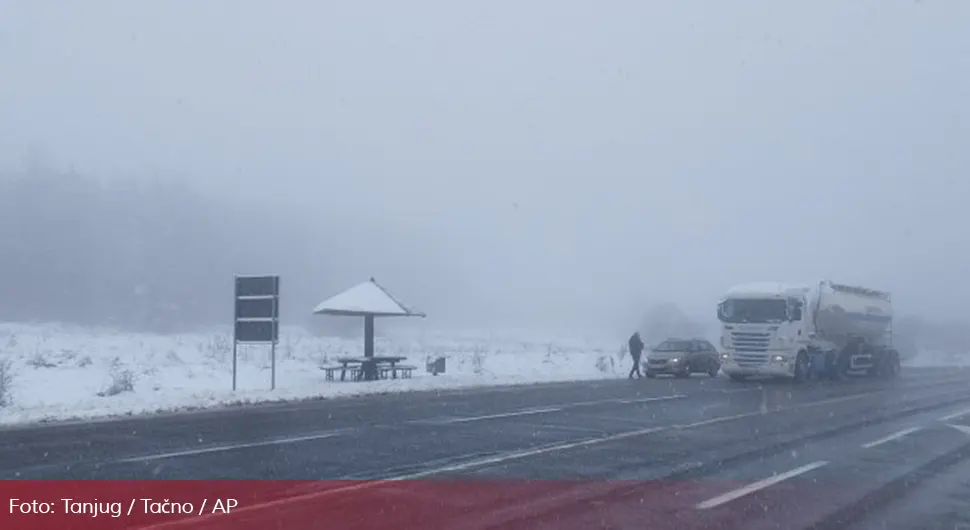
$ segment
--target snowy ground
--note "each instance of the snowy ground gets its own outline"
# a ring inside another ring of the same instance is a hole
[[[277,350],[276,391],[270,391],[270,350],[268,346],[239,346],[238,391],[231,392],[232,344],[229,332],[167,336],[124,333],[56,325],[24,325],[0,324],[0,362],[9,361],[10,380],[6,406],[0,408],[0,424],[142,413],[216,406],[249,402],[353,395],[423,389],[443,389],[488,385],[562,381],[617,377],[630,360],[622,355],[624,340],[560,339],[549,341],[519,333],[500,335],[484,333],[415,334],[376,338],[376,353],[407,356],[406,364],[418,366],[411,379],[370,382],[326,381],[320,365],[332,365],[336,357],[362,355],[362,340],[313,337],[299,328],[283,330]],[[426,359],[439,356],[447,357],[447,373],[435,377],[425,372]]]
[[[393,337],[377,337],[377,352],[408,357],[407,364],[418,366],[412,379],[363,383],[326,381],[319,366],[333,363],[336,357],[362,355],[362,341],[314,337],[297,328],[284,330],[277,351],[277,390],[270,391],[269,346],[240,346],[238,392],[231,392],[232,340],[227,332],[170,336],[125,333],[55,325],[0,325],[0,364],[9,363],[5,406],[0,407],[0,424],[144,413],[219,406],[249,402],[354,395],[424,389],[448,389],[475,386],[625,377],[630,359],[624,355],[623,338],[592,339],[587,337],[546,339],[535,333],[397,333]],[[914,366],[970,366],[970,355],[950,355],[926,352],[906,362]],[[447,374],[432,376],[424,371],[426,359],[439,356],[447,357]]]
[[[962,353],[950,352],[952,353],[929,351],[923,351],[912,358],[905,361],[903,365],[914,367],[943,367],[970,368],[970,353]]]

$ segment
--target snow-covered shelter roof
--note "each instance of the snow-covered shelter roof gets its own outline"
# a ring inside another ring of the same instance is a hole
[[[426,315],[411,308],[397,299],[371,278],[370,280],[357,285],[322,302],[313,310],[313,314],[320,314],[344,316],[410,316],[425,317]]]

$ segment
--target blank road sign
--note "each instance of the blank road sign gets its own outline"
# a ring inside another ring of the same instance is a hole
[[[279,292],[279,276],[253,276],[251,277],[236,277],[235,282],[236,297],[267,296],[278,296]]]
[[[270,320],[248,321],[235,321],[235,340],[238,342],[256,342],[275,343],[278,339],[278,326],[276,321]]]
[[[277,310],[278,298],[274,297],[275,298],[237,299],[235,305],[235,319],[268,319],[275,318],[278,314]]]

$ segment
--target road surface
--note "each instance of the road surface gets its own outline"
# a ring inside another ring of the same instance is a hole
[[[634,528],[711,529],[848,528],[856,530],[970,527],[970,372],[956,369],[910,369],[893,381],[856,380],[837,383],[734,383],[722,378],[599,381],[361,397],[102,422],[5,429],[0,432],[0,477],[7,479],[264,479],[323,481],[295,485],[264,502],[253,501],[235,514],[234,528],[312,528],[322,520],[341,528]],[[201,518],[185,528],[223,528]]]

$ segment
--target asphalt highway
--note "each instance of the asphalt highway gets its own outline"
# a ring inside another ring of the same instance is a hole
[[[850,528],[856,530],[970,527],[970,369],[907,369],[898,379],[808,383],[735,383],[723,378],[708,378],[602,381],[373,396],[86,423],[57,424],[0,430],[0,477],[10,479],[265,479],[320,481],[293,486],[264,503],[252,502],[237,513],[233,528],[314,528],[322,520],[330,520],[335,528],[639,528],[794,528]],[[179,520],[193,528],[217,528],[204,519]]]

